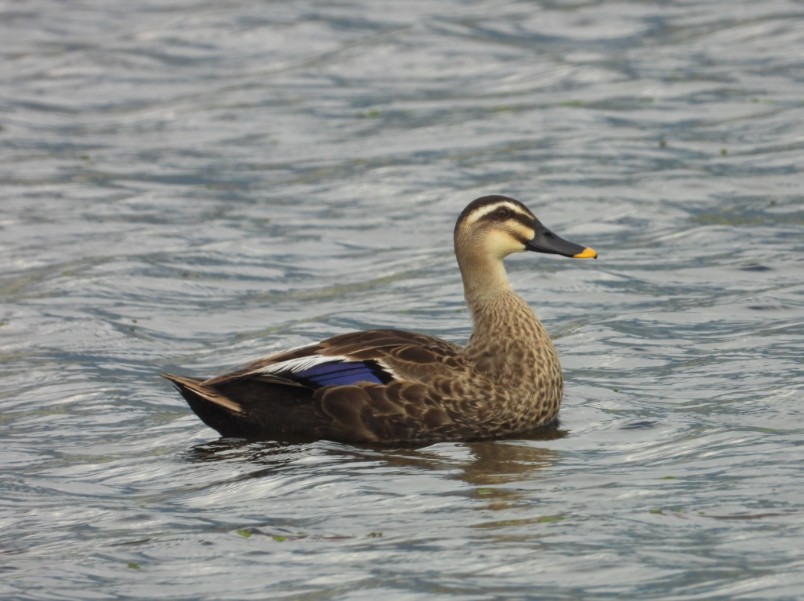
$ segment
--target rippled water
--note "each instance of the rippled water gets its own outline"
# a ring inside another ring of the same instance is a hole
[[[4,599],[664,599],[796,599],[804,595],[804,372],[802,131],[804,4],[792,1],[639,2],[201,2],[30,1],[0,3],[0,383],[0,595]],[[354,329],[393,325],[463,341],[470,330],[450,244],[453,220],[468,201],[486,193],[506,193],[527,202],[554,231],[601,252],[597,263],[530,255],[509,260],[511,278],[557,339],[567,382],[560,427],[549,436],[381,451],[327,442],[293,445],[220,440],[157,375],[163,369],[209,376],[265,353]]]

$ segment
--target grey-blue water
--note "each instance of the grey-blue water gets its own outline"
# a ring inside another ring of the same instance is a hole
[[[636,1],[443,1],[129,2],[32,0],[0,3],[0,592],[1,599],[417,600],[544,599],[798,599],[804,597],[804,127],[804,4],[791,0]],[[441,443],[418,449],[370,449],[329,442],[289,445],[222,440],[202,424],[158,372],[215,375],[264,354],[355,329],[392,326],[464,341],[470,328],[451,246],[453,221],[468,201],[490,192],[511,195],[527,203],[554,232],[600,251],[596,263],[529,254],[508,261],[511,280],[553,334],[565,370],[566,390],[558,435],[476,443]]]

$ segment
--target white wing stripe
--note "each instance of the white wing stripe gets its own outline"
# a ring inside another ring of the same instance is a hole
[[[364,363],[364,361],[352,359],[346,356],[336,355],[311,355],[304,357],[290,359],[265,366],[252,371],[247,375],[264,374],[272,374],[277,375],[289,372],[293,373],[302,372],[321,364],[333,362],[338,363]],[[397,379],[397,375],[384,361],[378,360],[372,360],[392,379]]]
[[[249,373],[252,374],[277,374],[285,372],[289,372],[294,373],[307,370],[320,364],[331,362],[351,362],[350,358],[343,356],[334,356],[313,355],[309,356],[291,359],[267,365]]]

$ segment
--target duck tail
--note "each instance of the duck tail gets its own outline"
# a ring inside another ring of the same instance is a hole
[[[237,432],[240,428],[233,426],[242,422],[246,413],[242,405],[225,396],[213,388],[204,385],[202,380],[162,372],[161,376],[171,382],[178,390],[188,403],[190,407],[204,423],[216,430],[225,436],[227,432]]]

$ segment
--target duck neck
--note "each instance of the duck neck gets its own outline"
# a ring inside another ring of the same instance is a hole
[[[502,260],[478,253],[474,254],[463,253],[458,260],[463,279],[465,298],[473,320],[474,328],[470,343],[470,347],[499,334],[515,338],[517,331],[530,331],[529,323],[538,323],[535,315],[525,302],[514,291],[508,279]]]
[[[459,266],[462,276],[465,296],[470,309],[474,315],[476,309],[493,300],[514,293],[509,281],[502,261],[481,255],[458,258]]]

